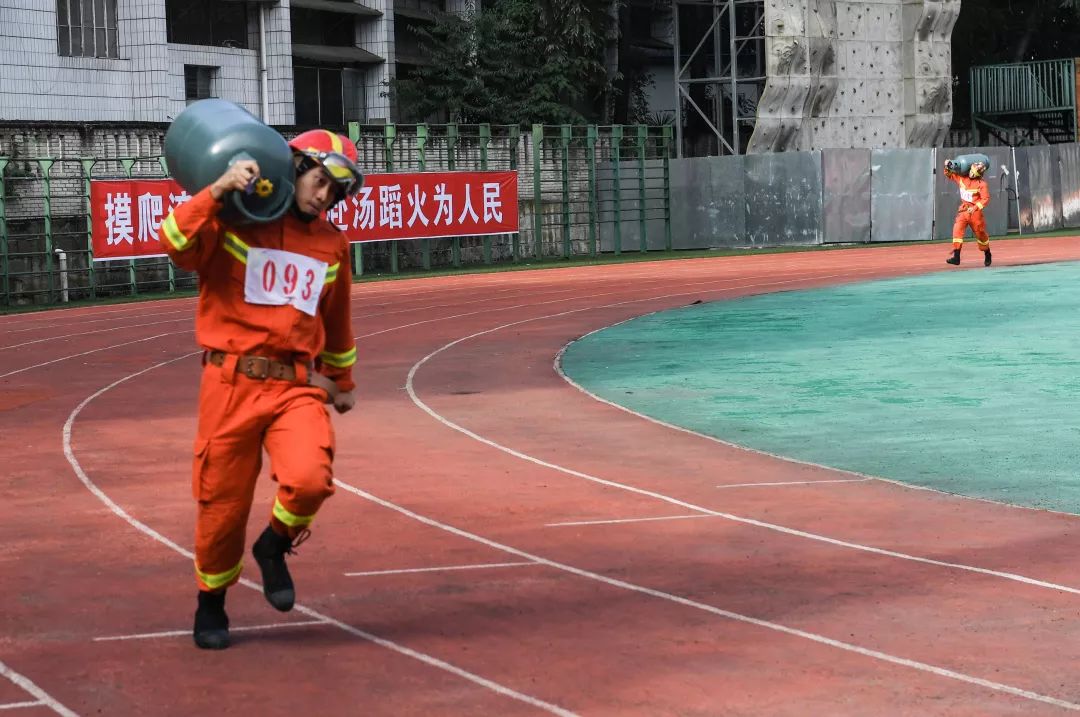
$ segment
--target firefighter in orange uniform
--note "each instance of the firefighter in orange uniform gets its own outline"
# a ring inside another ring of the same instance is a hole
[[[350,274],[348,242],[322,215],[329,207],[360,190],[362,183],[356,148],[347,138],[324,130],[312,130],[291,141],[297,172],[293,207],[280,220],[232,227],[216,217],[228,192],[247,190],[261,181],[255,161],[237,161],[220,178],[174,210],[163,223],[166,250],[177,266],[198,272],[200,290],[196,316],[196,341],[205,349],[193,472],[193,493],[196,500],[195,571],[199,591],[193,633],[197,647],[220,650],[229,646],[228,620],[224,607],[226,589],[238,580],[242,569],[246,526],[265,448],[277,489],[268,524],[251,549],[261,571],[264,594],[273,607],[284,612],[293,608],[296,593],[284,559],[304,537],[322,502],[333,493],[332,470],[334,436],[326,402],[342,414],[354,407],[352,369],[357,357],[350,317]]]
[[[983,162],[977,162],[972,164],[966,177],[953,171],[953,164],[947,160],[944,167],[945,176],[958,185],[961,197],[961,204],[958,209],[953,228],[953,253],[945,262],[954,265],[959,265],[961,251],[967,227],[970,226],[976,238],[978,247],[983,253],[983,266],[991,266],[992,257],[983,209],[991,202],[987,183],[982,177],[988,167]]]

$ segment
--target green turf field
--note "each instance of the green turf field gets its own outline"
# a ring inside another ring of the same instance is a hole
[[[567,375],[593,393],[647,415],[749,447],[952,492],[1024,505],[1080,513],[1080,262],[944,273],[817,290],[790,292],[705,304],[644,317],[594,334],[570,346],[563,359]]]

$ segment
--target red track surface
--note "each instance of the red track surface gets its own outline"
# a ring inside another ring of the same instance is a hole
[[[564,344],[589,331],[644,313],[703,301],[945,269],[942,246],[914,246],[563,269],[356,285],[353,314],[361,351],[359,410],[337,419],[339,491],[318,516],[315,535],[291,561],[302,607],[287,617],[273,611],[251,584],[229,591],[233,627],[279,625],[234,633],[234,647],[220,654],[196,651],[189,634],[195,589],[188,556],[193,518],[189,471],[199,365],[192,342],[192,299],[0,317],[0,421],[4,450],[4,597],[0,638],[0,704],[14,714],[366,714],[808,715],[1053,714],[1079,708],[1080,522],[1071,516],[1008,507],[875,481],[835,482],[852,476],[753,453],[651,422],[593,399],[563,381],[552,364]],[[1076,238],[1000,242],[994,247],[997,264],[1080,259]],[[272,487],[262,482],[250,536],[262,528]],[[355,576],[345,574],[506,563],[526,565]],[[718,490],[718,483],[830,482]]]

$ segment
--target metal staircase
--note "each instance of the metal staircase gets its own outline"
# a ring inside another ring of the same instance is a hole
[[[982,145],[986,137],[992,135],[1007,144],[1014,144],[1018,136],[1021,144],[1041,144],[1078,141],[1077,76],[1077,61],[1073,59],[1057,60],[972,67],[970,71],[971,91],[971,108],[976,144]]]

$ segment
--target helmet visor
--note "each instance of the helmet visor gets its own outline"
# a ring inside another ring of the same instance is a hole
[[[354,196],[361,189],[363,182],[363,175],[354,162],[344,155],[336,152],[324,152],[312,153],[308,152],[309,156],[318,161],[321,166],[335,183],[344,197]]]

